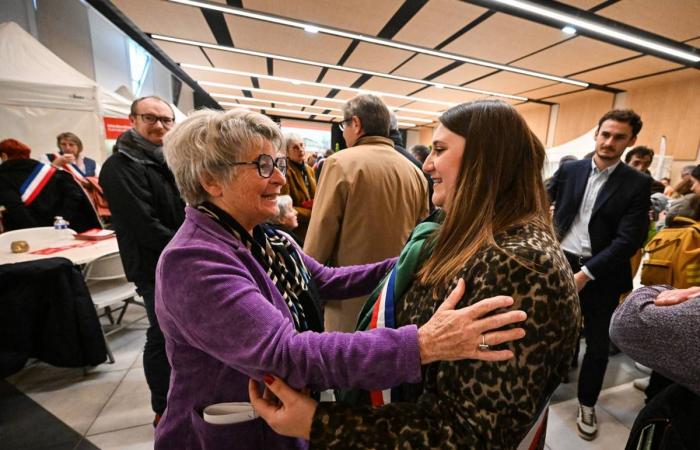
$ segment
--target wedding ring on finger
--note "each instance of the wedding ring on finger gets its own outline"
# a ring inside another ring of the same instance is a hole
[[[486,344],[485,335],[482,334],[481,337],[481,342],[482,343],[478,344],[478,350],[483,351],[488,351],[490,348],[488,344]]]

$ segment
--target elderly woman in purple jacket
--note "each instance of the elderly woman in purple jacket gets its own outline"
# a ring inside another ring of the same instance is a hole
[[[326,268],[303,253],[290,237],[263,224],[277,214],[276,198],[285,182],[286,160],[282,147],[283,139],[275,122],[257,113],[240,110],[217,112],[204,110],[195,113],[165,136],[165,156],[187,205],[185,222],[161,255],[156,274],[156,309],[172,370],[167,409],[156,430],[156,448],[306,449],[306,441],[277,435],[261,418],[229,425],[214,425],[203,420],[203,408],[218,403],[248,401],[248,378],[259,380],[274,375],[285,379],[295,388],[307,387],[316,392],[331,388],[385,389],[403,383],[420,382],[422,365],[437,360],[463,359],[504,360],[513,356],[509,350],[478,351],[481,334],[526,319],[521,310],[480,317],[511,304],[511,297],[495,297],[468,308],[453,310],[464,290],[461,284],[420,330],[415,325],[353,333],[323,333],[322,302],[324,298],[348,298],[369,294],[395,261],[340,268]],[[503,341],[521,338],[525,333],[520,327],[489,332],[490,340]]]

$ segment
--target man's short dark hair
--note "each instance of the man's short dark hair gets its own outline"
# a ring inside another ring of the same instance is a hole
[[[640,116],[630,109],[615,109],[608,112],[599,120],[597,132],[605,121],[610,120],[629,124],[632,129],[632,137],[636,137],[642,128],[643,124]]]
[[[424,162],[427,158],[430,152],[430,148],[427,146],[420,144],[416,144],[410,148],[410,152],[414,154],[414,156],[422,162]]]
[[[132,103],[130,109],[130,116],[134,116],[138,114],[137,109],[137,105],[141,102],[148,99],[152,99],[157,100],[167,105],[170,109],[172,113],[174,119],[175,115],[174,110],[170,104],[159,96],[151,95],[153,96],[145,96],[135,99]]]
[[[631,160],[635,155],[641,158],[650,157],[650,162],[653,161],[654,153],[653,149],[645,146],[636,146],[627,153],[625,157],[625,163],[629,164]]]
[[[349,100],[343,107],[344,118],[349,119],[356,115],[360,119],[362,127],[366,136],[374,136],[389,137],[391,120],[389,110],[382,100],[377,96],[370,94],[363,94]]]
[[[697,180],[700,181],[700,165],[697,165],[692,171],[690,175]]]

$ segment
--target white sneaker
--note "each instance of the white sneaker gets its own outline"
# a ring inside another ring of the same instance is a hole
[[[579,404],[579,408],[577,418],[577,428],[579,436],[586,440],[593,440],[596,436],[598,429],[594,406],[590,407]]]

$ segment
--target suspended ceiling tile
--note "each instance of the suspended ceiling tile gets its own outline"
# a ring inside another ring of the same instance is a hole
[[[266,109],[265,114],[269,116],[282,117],[286,117],[304,119],[309,119],[309,114],[307,113],[302,112],[298,113],[284,112],[280,112],[267,110]]]
[[[639,53],[581,36],[575,38],[519,61],[516,66],[524,68],[562,76],[583,71],[588,68],[596,67],[638,55]]]
[[[324,96],[328,93],[328,88],[304,85],[294,85],[294,84],[281,81],[264,79],[259,79],[260,88],[308,95],[319,96]]]
[[[321,81],[323,83],[345,86],[351,86],[353,82],[358,79],[360,75],[355,73],[348,72],[339,70],[328,69],[325,74]]]
[[[217,101],[233,102],[237,101],[235,99],[225,98],[213,94],[220,94],[236,96],[244,96],[243,90],[224,88],[211,87],[203,86],[204,89]]]
[[[294,57],[335,64],[351,42],[349,39],[322,34],[313,34],[300,29],[230,15],[226,15],[225,19],[228,25],[235,47],[274,54]]]
[[[497,13],[445,47],[443,50],[454,53],[495,62],[506,63],[565,39],[565,35],[559,30],[522,19],[504,14]]]
[[[681,67],[681,65],[665,60],[651,56],[646,56],[634,59],[595,70],[576,75],[576,78],[593,83],[600,84],[607,84],[635,77],[659,72]]]
[[[691,82],[697,79],[697,69],[688,68],[688,69],[681,70],[665,74],[658,75],[622,83],[612,85],[612,87],[627,90],[634,88],[640,88],[645,86],[658,85],[672,83],[684,83]]]
[[[460,85],[490,73],[495,73],[495,69],[465,63],[458,67],[434,79],[433,81],[442,82],[452,84]]]
[[[423,6],[405,26],[394,36],[393,40],[430,48],[434,48],[452,35],[487,11],[487,9],[456,0],[431,0]]]
[[[655,0],[624,0],[616,3],[598,12],[599,15],[675,40],[681,41],[698,36],[700,15],[700,2],[696,0],[675,0],[671,2]]]
[[[549,86],[537,89],[521,92],[517,94],[523,96],[533,99],[544,99],[544,98],[580,90],[582,89],[581,87],[563,83],[555,83]]]
[[[392,74],[422,79],[432,74],[453,62],[452,60],[426,55],[418,54]]]
[[[113,3],[144,32],[149,33],[168,35],[175,35],[180,38],[215,43],[216,41],[203,15],[198,8],[155,0],[114,0]]]
[[[191,77],[198,81],[205,81],[228,84],[247,87],[252,86],[250,77],[212,72],[189,68],[183,68]]]
[[[408,104],[402,101],[400,106],[405,106],[409,108],[412,108],[425,110],[429,110],[437,112],[442,112],[449,108],[445,105],[438,105],[430,103],[421,102],[417,97],[415,102]]]
[[[347,60],[344,65],[350,67],[388,73],[411,56],[414,53],[406,51],[364,42],[360,42]]]
[[[410,82],[406,82],[377,77],[372,77],[359,88],[361,89],[371,91],[379,91],[393,94],[406,95],[420,88],[425,85]]]
[[[696,39],[694,39],[686,42],[686,44],[697,48],[700,48],[700,38]]]
[[[551,84],[551,80],[517,74],[510,72],[501,72],[488,76],[466,86],[469,88],[479,89],[508,94],[514,94],[526,89],[533,89],[545,86]]]
[[[277,94],[273,94],[260,92],[252,92],[254,98],[260,100],[264,100],[278,103],[281,102],[285,102],[297,104],[302,105],[310,105],[313,100],[298,98],[291,98]],[[259,104],[263,104],[265,103],[259,102],[255,102]]]
[[[243,6],[248,9],[291,18],[304,22],[309,22],[371,35],[376,35],[385,25],[404,2],[403,0],[346,0],[342,1],[324,0],[298,0],[290,1],[268,0],[243,0]]]
[[[310,81],[315,81],[321,71],[321,68],[314,66],[288,62],[287,61],[273,60],[273,75],[277,76]]]
[[[597,5],[603,2],[602,0],[558,0],[562,3],[584,10],[588,10]]]
[[[186,63],[207,66],[211,66],[211,65],[200,48],[198,47],[182,44],[173,43],[164,41],[154,41],[154,43],[164,51],[171,59],[177,63]]]
[[[237,54],[220,50],[204,49],[216,68],[244,71],[254,73],[267,74],[266,58]]]
[[[413,95],[417,101],[422,98],[423,99],[435,100],[453,103],[456,104],[480,99],[485,97],[484,95],[474,94],[469,92],[453,90],[451,89],[430,87],[422,91]],[[444,109],[449,108],[445,104]]]

